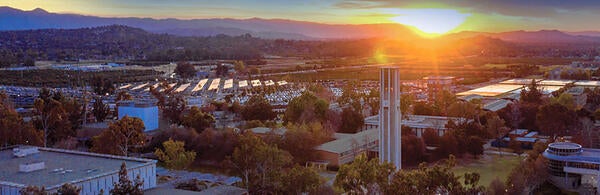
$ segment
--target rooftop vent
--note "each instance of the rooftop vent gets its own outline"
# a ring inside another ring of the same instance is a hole
[[[21,164],[19,164],[19,172],[22,172],[27,173],[39,170],[45,169],[45,162],[41,161],[37,161],[39,162],[32,162]]]
[[[20,147],[18,148],[13,148],[13,155],[16,157],[22,158],[28,156],[32,154],[36,154],[40,152],[39,151],[37,147]]]

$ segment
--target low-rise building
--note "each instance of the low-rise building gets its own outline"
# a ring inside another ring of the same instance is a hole
[[[345,134],[338,139],[328,142],[316,147],[317,152],[321,159],[321,160],[326,161],[329,165],[334,166],[338,166],[342,164],[348,163],[353,161],[355,157],[361,154],[365,153],[369,153],[371,151],[376,152],[378,147],[379,139],[379,128],[362,131],[354,134]]]
[[[129,177],[132,182],[138,175],[143,181],[142,189],[150,189],[156,187],[156,161],[154,160],[108,155],[67,150],[47,148],[41,148],[30,146],[17,146],[6,148],[0,150],[0,194],[5,195],[18,195],[20,190],[28,186],[44,186],[47,192],[55,192],[61,185],[68,183],[80,187],[83,195],[93,195],[98,194],[101,190],[107,193],[113,188],[115,183],[119,180],[119,171],[122,163],[126,164]]]
[[[543,155],[548,161],[547,167],[552,183],[563,189],[569,189],[581,191],[591,191],[596,194],[600,193],[598,189],[600,182],[600,149],[583,148],[579,144],[567,142],[558,142],[549,144]]]
[[[428,77],[424,77],[423,79],[425,82],[427,86],[428,92],[428,99],[429,101],[433,101],[438,95],[442,90],[446,90],[452,92],[454,87],[454,85],[456,78],[451,76],[430,76]]]
[[[131,117],[135,117],[141,119],[143,122],[145,127],[144,131],[149,131],[158,129],[159,125],[159,113],[158,108],[155,103],[151,101],[147,102],[139,101],[123,101],[118,103],[118,116],[119,120],[126,116]]]
[[[409,115],[402,119],[401,125],[404,126],[410,127],[414,132],[416,136],[420,137],[427,129],[435,130],[439,136],[443,136],[446,130],[447,130],[446,125],[450,120],[457,122],[463,121],[468,119],[463,118],[453,117],[435,116],[419,115]],[[370,129],[379,127],[379,117],[380,116],[376,115],[365,118],[365,121],[363,129]]]

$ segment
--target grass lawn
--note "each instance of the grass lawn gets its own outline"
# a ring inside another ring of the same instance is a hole
[[[483,155],[479,159],[468,162],[464,164],[460,164],[453,168],[454,173],[462,177],[466,172],[476,172],[480,174],[480,179],[479,184],[487,187],[495,178],[499,178],[503,183],[513,168],[519,164],[523,158],[522,157],[510,156],[488,155]]]

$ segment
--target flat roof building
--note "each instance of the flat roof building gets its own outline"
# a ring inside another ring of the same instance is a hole
[[[140,118],[143,122],[145,127],[144,131],[149,131],[158,129],[159,123],[158,125],[159,113],[158,108],[154,102],[150,101],[123,101],[118,103],[118,118],[121,119],[126,116]]]
[[[420,137],[426,129],[431,129],[436,130],[438,135],[442,136],[447,129],[446,125],[451,119],[455,122],[459,122],[467,119],[462,118],[454,117],[437,116],[417,115],[406,115],[408,116],[402,119],[402,125],[409,127],[415,131],[416,136]],[[374,116],[366,117],[365,120],[363,129],[379,128],[379,115]]]
[[[55,192],[62,184],[69,183],[81,187],[81,194],[98,194],[102,189],[106,194],[112,189],[115,182],[118,182],[118,173],[123,162],[126,163],[129,177],[132,181],[139,175],[144,181],[143,190],[156,187],[156,160],[136,158],[100,154],[66,150],[47,148],[41,148],[30,146],[17,146],[7,148],[0,149],[0,185],[0,194],[5,195],[17,195],[21,189],[30,186],[44,186],[48,192]]]

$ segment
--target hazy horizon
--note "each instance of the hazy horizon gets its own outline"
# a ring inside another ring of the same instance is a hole
[[[0,2],[0,6],[6,6],[23,10],[32,10],[36,8],[40,8],[52,13],[75,14],[104,17],[131,17],[161,19],[209,19],[216,18],[247,19],[252,18],[293,20],[329,24],[363,24],[396,23],[414,27],[424,32],[441,34],[465,31],[498,32],[521,30],[533,31],[540,30],[583,31],[595,31],[600,30],[600,24],[586,22],[590,18],[600,18],[600,13],[595,12],[600,6],[600,2],[579,0],[566,2],[556,1],[529,1],[525,2],[517,1],[447,1],[443,2],[427,1],[358,0],[346,1],[331,0],[323,1],[302,1],[286,2],[266,0],[256,1],[239,0],[232,2],[220,2],[197,0],[188,0],[175,2],[151,0],[147,1],[134,0],[108,1],[100,1],[88,0],[73,2],[67,2],[63,0],[48,1],[24,0],[16,1]]]

